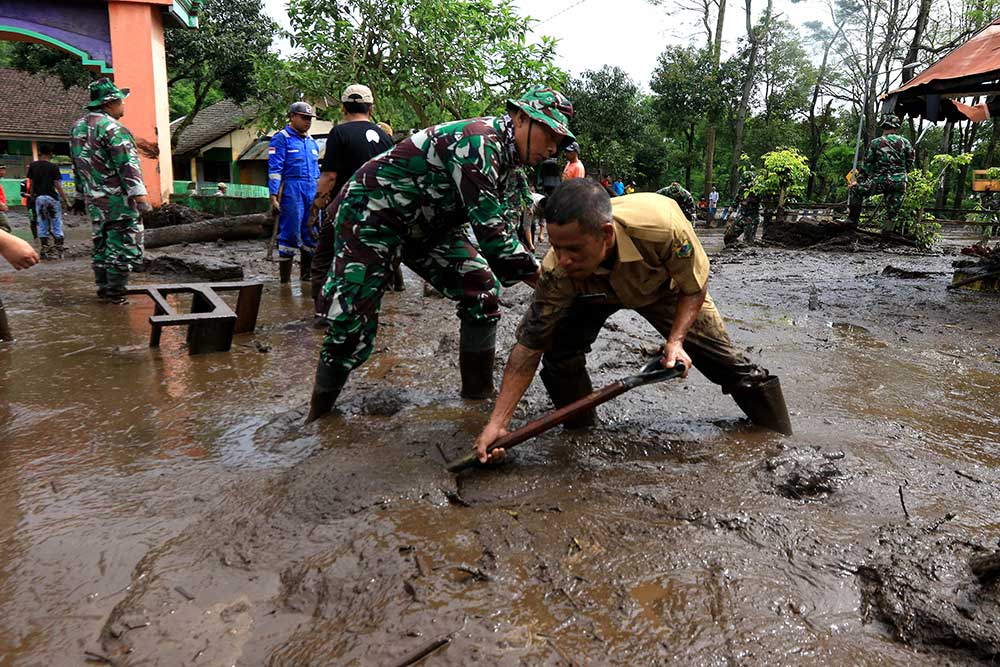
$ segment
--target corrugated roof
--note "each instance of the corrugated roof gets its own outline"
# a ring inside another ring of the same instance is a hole
[[[1000,112],[1000,101],[995,97],[1000,90],[1000,18],[988,25],[966,42],[953,50],[904,85],[883,95],[886,104],[899,114],[923,117],[933,122],[940,120],[960,121],[968,119],[978,121]],[[957,98],[977,97],[987,100],[974,107],[959,103]]]
[[[89,100],[89,94],[84,88],[76,87],[65,89],[58,77],[33,74],[10,68],[0,68],[0,135],[23,137],[49,138],[67,140],[73,124],[85,114],[84,106]]]
[[[965,88],[986,81],[991,81],[1000,77],[1000,19],[994,21],[969,40],[932,65],[901,87],[889,92],[887,96],[896,95],[902,92],[920,88],[928,92],[943,94],[963,93]]]
[[[173,151],[174,157],[188,155],[215,141],[221,137],[252,122],[256,109],[251,106],[242,107],[229,100],[223,100],[200,111],[194,118],[193,123],[183,131]],[[184,120],[181,118],[171,123],[171,133]]]

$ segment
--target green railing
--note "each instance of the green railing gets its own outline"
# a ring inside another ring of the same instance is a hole
[[[267,186],[233,183],[227,183],[227,189],[226,196],[238,198],[268,198],[269,192]],[[214,196],[217,190],[217,183],[200,183],[197,188],[197,194],[200,196]],[[187,195],[189,192],[189,187],[190,181],[173,181],[173,192],[178,195]]]

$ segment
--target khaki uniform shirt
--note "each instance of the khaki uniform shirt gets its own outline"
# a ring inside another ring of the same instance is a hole
[[[549,251],[542,263],[542,273],[531,306],[524,316],[517,333],[518,342],[530,349],[549,350],[556,325],[580,296],[587,295],[580,303],[591,301],[633,309],[639,309],[662,300],[676,301],[679,294],[696,295],[706,287],[709,273],[709,260],[689,221],[674,200],[654,193],[639,193],[611,199],[616,237],[616,258],[611,270],[601,267],[585,280],[571,280],[559,265],[554,250]],[[712,307],[710,298],[706,297],[706,305]]]

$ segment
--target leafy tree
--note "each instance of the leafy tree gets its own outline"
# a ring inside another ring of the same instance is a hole
[[[680,133],[685,143],[684,160],[684,181],[686,189],[692,190],[692,169],[695,164],[696,132],[706,109],[716,104],[722,93],[719,81],[714,72],[711,52],[705,49],[671,46],[660,55],[649,86],[655,94],[653,105],[659,123],[669,132]]]
[[[971,163],[973,156],[970,152],[957,155],[939,154],[934,156],[927,168],[917,168],[910,171],[907,176],[907,187],[899,213],[899,221],[903,226],[904,233],[914,238],[921,247],[929,248],[938,240],[942,226],[923,211],[934,202],[935,193],[942,184],[948,172],[965,167]],[[870,198],[872,202],[881,207],[882,195]],[[881,210],[876,216],[881,218]]]
[[[793,148],[784,148],[765,154],[762,159],[764,165],[756,172],[750,191],[763,199],[775,201],[777,208],[782,208],[788,196],[799,198],[804,195],[810,171],[805,156]]]
[[[338,107],[339,93],[350,82],[363,82],[375,93],[377,113],[397,126],[424,126],[450,119],[482,115],[499,111],[505,99],[520,93],[534,83],[561,84],[566,76],[551,63],[556,42],[547,36],[532,45],[526,41],[532,19],[518,15],[511,0],[400,0],[390,3],[379,0],[290,0],[288,10],[292,28],[291,41],[297,52],[291,62],[263,62],[260,71],[268,86],[264,100],[271,115],[280,115],[286,102],[302,95]]]
[[[574,116],[571,122],[571,128],[581,144],[581,152],[591,174],[609,174],[632,180],[641,175],[637,171],[636,157],[642,145],[650,143],[652,133],[650,127],[651,109],[645,105],[637,83],[618,67],[606,66],[599,70],[587,70],[578,78],[571,79],[564,90],[574,105]]]
[[[259,85],[255,77],[255,63],[262,58],[266,58],[277,26],[264,12],[262,0],[205,0],[199,23],[199,29],[170,28],[166,32],[168,84],[172,90],[178,90],[185,102],[189,97],[190,103],[175,106],[176,111],[186,110],[185,120],[174,130],[172,138],[174,144],[202,109],[224,96],[240,104],[254,97]]]
[[[79,57],[45,45],[23,42],[0,42],[3,46],[0,56],[0,65],[34,73],[45,73],[58,77],[66,89],[75,86],[86,87],[97,75],[84,67]]]

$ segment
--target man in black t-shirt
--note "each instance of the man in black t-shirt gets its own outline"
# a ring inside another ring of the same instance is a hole
[[[62,205],[68,206],[68,202],[61,185],[62,174],[58,166],[51,162],[53,151],[52,147],[43,143],[39,148],[39,160],[33,162],[28,166],[27,175],[29,186],[29,199],[33,201],[38,227],[38,236],[41,247],[41,258],[50,260],[53,249],[62,259],[63,249]],[[50,248],[50,242],[54,243],[54,248]]]
[[[346,88],[342,96],[343,119],[328,135],[320,176],[310,218],[310,229],[318,241],[313,257],[311,271],[312,296],[316,305],[316,313],[327,313],[322,292],[333,259],[335,232],[331,220],[324,215],[320,224],[320,214],[336,197],[344,185],[362,165],[372,158],[394,147],[391,138],[371,120],[373,105],[373,95],[368,86],[353,84]]]

